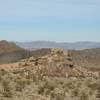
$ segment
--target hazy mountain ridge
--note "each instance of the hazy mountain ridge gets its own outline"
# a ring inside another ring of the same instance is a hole
[[[23,48],[28,49],[32,49],[45,48],[55,48],[68,49],[77,49],[75,50],[80,49],[87,49],[96,48],[100,48],[100,43],[98,42],[87,42],[89,41],[81,42],[75,42],[71,43],[63,42],[62,43],[58,42],[42,41],[35,41],[31,42],[16,42],[16,44]]]

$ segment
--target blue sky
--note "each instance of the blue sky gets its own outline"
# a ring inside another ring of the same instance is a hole
[[[41,40],[63,42],[85,41],[95,41],[100,42],[100,0],[0,0],[0,40],[5,39],[11,41],[34,41]]]

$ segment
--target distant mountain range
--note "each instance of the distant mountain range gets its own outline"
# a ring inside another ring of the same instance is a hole
[[[68,42],[61,43],[57,42],[43,41],[35,41],[31,42],[16,42],[16,44],[23,48],[27,49],[31,49],[31,50],[35,49],[46,48],[56,48],[69,49],[74,49],[76,50],[79,49],[77,50],[82,49],[87,49],[96,48],[100,48],[100,43],[98,42],[90,42],[84,41],[86,42],[81,42],[67,43]]]

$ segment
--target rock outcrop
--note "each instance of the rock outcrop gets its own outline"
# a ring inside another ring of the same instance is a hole
[[[25,59],[21,61],[19,65],[25,67],[29,68],[30,67],[31,67],[35,74],[39,74],[43,76],[50,76],[65,77],[97,77],[99,76],[98,73],[94,72],[91,72],[84,68],[82,68],[78,66],[76,66],[73,62],[73,60],[70,53],[68,51],[64,52],[63,50],[57,49],[52,49],[50,54],[40,57],[30,57],[29,59]]]

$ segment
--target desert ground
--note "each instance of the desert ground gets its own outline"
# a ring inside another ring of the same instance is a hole
[[[5,64],[1,64],[0,67],[0,100],[99,100],[100,98],[100,74],[99,70],[94,71],[87,69],[89,68],[84,68],[75,64],[73,60],[73,58],[71,54],[67,51],[66,52],[62,50],[58,49],[52,49],[50,53],[40,57],[35,57],[33,56],[26,59],[23,59],[14,63]]]

